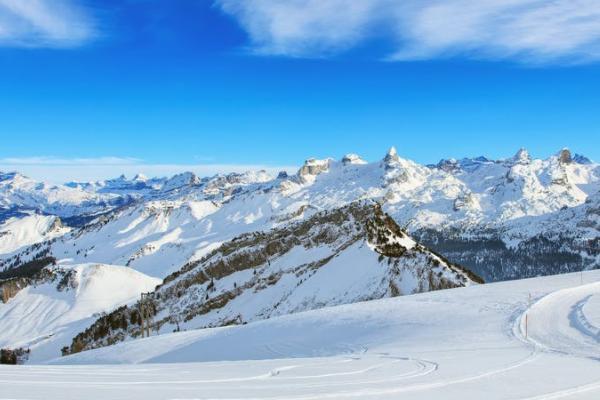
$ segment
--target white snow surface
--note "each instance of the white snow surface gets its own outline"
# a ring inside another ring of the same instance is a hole
[[[54,360],[47,365],[3,366],[0,370],[0,397],[20,399],[105,399],[435,399],[597,399],[600,395],[600,346],[597,337],[600,288],[600,271],[587,272],[476,286],[346,305],[280,317],[245,325],[168,334],[137,340]]]
[[[45,216],[36,214],[32,214],[19,218],[10,218],[0,225],[0,255],[12,253],[24,247],[57,237],[61,236],[70,231],[69,228],[56,223],[60,221],[56,216]]]
[[[30,361],[46,360],[60,355],[60,348],[71,344],[71,339],[94,321],[100,313],[110,311],[121,305],[131,303],[139,298],[140,293],[153,290],[160,280],[146,276],[141,273],[126,267],[98,264],[81,264],[72,266],[62,265],[56,268],[74,271],[74,288],[65,289],[61,291],[57,290],[58,282],[48,282],[37,285],[27,286],[5,304],[0,303],[0,348],[29,348],[31,352]]]

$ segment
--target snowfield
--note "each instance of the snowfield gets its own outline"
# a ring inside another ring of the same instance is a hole
[[[588,272],[474,286],[326,308],[237,326],[167,334],[128,342],[53,360],[48,365],[4,366],[0,369],[0,398],[23,399],[273,399],[482,399],[600,399],[600,271]]]

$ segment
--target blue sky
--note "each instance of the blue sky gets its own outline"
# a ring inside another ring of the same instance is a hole
[[[351,1],[199,0],[103,0],[0,0],[0,169],[15,169],[52,181],[100,178],[139,171],[158,176],[190,168],[204,175],[220,171],[267,167],[276,170],[296,166],[309,157],[337,157],[352,151],[371,161],[381,158],[389,146],[396,145],[401,156],[425,163],[437,162],[440,158],[484,155],[497,158],[508,157],[524,146],[536,157],[546,157],[565,146],[600,161],[600,6],[594,2],[490,0],[484,4],[463,0],[398,2],[389,0]]]

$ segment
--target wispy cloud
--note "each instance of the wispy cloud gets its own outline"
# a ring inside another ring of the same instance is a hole
[[[113,178],[123,174],[130,178],[139,173],[152,177],[170,176],[182,172],[191,171],[200,176],[211,176],[218,173],[238,172],[264,170],[273,174],[283,170],[290,172],[295,171],[297,167],[293,166],[284,166],[252,164],[227,164],[209,163],[175,164],[159,164],[149,163],[136,158],[124,157],[74,158],[73,159],[52,157],[26,157],[22,158],[0,158],[0,171],[17,171],[34,179],[56,183],[61,183],[69,181],[93,181]]]
[[[80,45],[96,36],[96,30],[92,19],[81,5],[71,0],[0,0],[0,46],[27,47],[70,47]]]
[[[390,52],[381,56],[390,60],[427,59],[457,55],[486,59],[512,59],[527,63],[564,62],[572,63],[596,61],[600,59],[600,3],[596,0],[401,0],[249,0],[242,2],[235,0],[214,0],[224,12],[233,16],[248,33],[252,51],[263,54],[303,57],[319,57],[344,51],[371,39],[384,37],[394,43]]]
[[[141,159],[126,157],[109,157],[87,158],[66,158],[48,157],[44,156],[42,157],[16,157],[0,158],[0,165],[13,165],[17,166],[28,165],[60,165],[79,166],[92,165],[96,166],[107,165],[129,165],[141,163]]]

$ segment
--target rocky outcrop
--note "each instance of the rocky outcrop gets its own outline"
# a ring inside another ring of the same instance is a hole
[[[345,165],[353,165],[351,164],[361,165],[366,164],[366,160],[365,162],[361,157],[356,154],[346,154],[342,159],[342,164]]]
[[[302,183],[306,183],[312,181],[315,177],[324,172],[328,171],[330,167],[331,159],[319,160],[312,158],[305,161],[304,165],[298,171],[297,175]]]
[[[565,148],[566,149],[563,149],[557,154],[558,160],[560,164],[568,164],[572,163],[573,159],[570,150]]]

